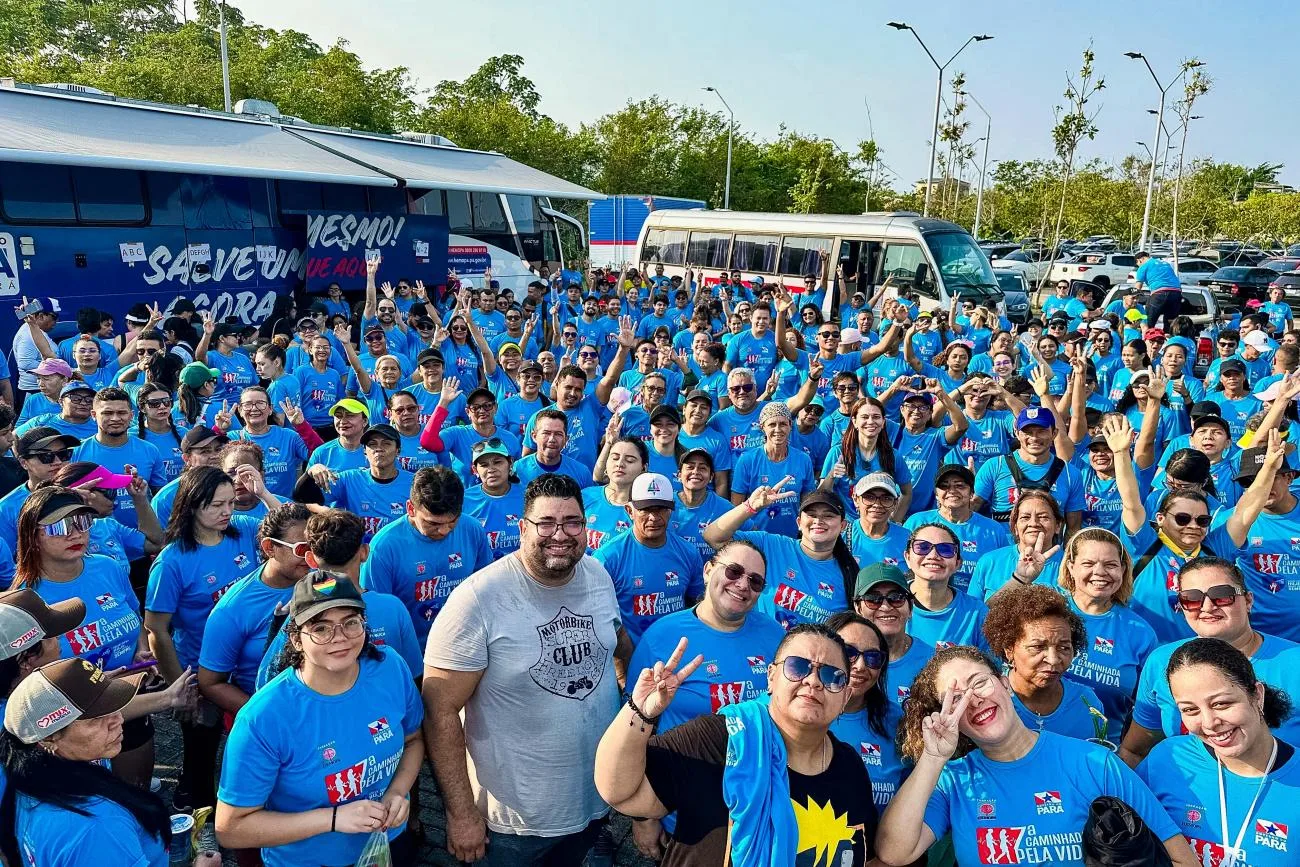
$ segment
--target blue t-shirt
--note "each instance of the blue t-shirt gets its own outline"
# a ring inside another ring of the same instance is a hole
[[[1108,530],[1117,535],[1121,533],[1123,505],[1119,495],[1116,478],[1103,479],[1089,464],[1082,469],[1084,497],[1084,509],[1081,523],[1084,528],[1099,527]]]
[[[1225,865],[1226,848],[1232,848],[1243,819],[1250,822],[1241,839],[1241,855],[1237,863],[1243,867],[1292,867],[1296,853],[1289,851],[1289,825],[1300,822],[1300,761],[1294,756],[1270,773],[1264,786],[1260,777],[1243,777],[1220,765],[1213,754],[1199,738],[1189,735],[1168,739],[1156,745],[1135,771],[1148,785],[1180,831],[1186,837],[1201,865]],[[1233,839],[1223,840],[1221,793],[1227,798],[1228,833]],[[1246,817],[1245,811],[1259,794],[1255,811]]]
[[[870,537],[863,528],[860,520],[854,520],[846,532],[846,541],[859,566],[864,567],[873,563],[881,563],[897,566],[904,563],[905,550],[910,533],[907,527],[890,521],[887,525],[884,535],[878,539]]]
[[[1135,281],[1143,284],[1149,291],[1154,292],[1161,289],[1181,289],[1181,283],[1174,269],[1167,261],[1153,257],[1148,259],[1139,266],[1135,274]]]
[[[301,401],[300,405],[306,421],[313,426],[322,426],[331,424],[330,410],[344,395],[344,377],[340,372],[328,366],[324,372],[318,372],[310,363],[296,368],[293,375],[298,382]]]
[[[711,491],[706,491],[703,502],[698,506],[691,508],[686,506],[678,495],[673,512],[670,518],[669,532],[693,544],[700,555],[703,562],[713,557],[714,549],[703,538],[703,531],[719,517],[732,509],[734,505]]]
[[[1220,407],[1221,415],[1229,425],[1230,439],[1234,442],[1238,441],[1246,432],[1246,424],[1250,417],[1263,410],[1263,403],[1257,398],[1250,394],[1234,400],[1226,397],[1222,391],[1211,391],[1206,394],[1206,399],[1215,402]]]
[[[910,531],[926,524],[936,523],[949,528],[957,535],[960,544],[961,560],[960,568],[951,577],[950,582],[953,587],[964,591],[968,588],[973,572],[983,557],[1014,542],[1006,526],[978,513],[972,513],[965,522],[950,521],[944,518],[938,509],[912,514],[905,523],[905,527]]]
[[[1032,483],[1044,479],[1053,464],[1052,459],[1041,465],[1030,464],[1021,459],[1017,451],[1011,453],[1003,460],[991,460],[985,463],[976,474],[975,496],[987,503],[994,515],[1010,511],[1019,498],[1019,490],[1008,466],[1008,461],[1016,461],[1027,481]],[[1066,463],[1049,490],[1065,513],[1082,512],[1085,506],[1082,479],[1078,469]]]
[[[875,359],[868,365],[862,378],[862,385],[868,395],[878,398],[889,389],[900,376],[914,375],[913,369],[900,354],[885,354]],[[906,394],[900,392],[893,395],[885,405],[885,419],[897,419]]]
[[[179,426],[175,434],[170,431],[160,433],[154,432],[146,427],[142,437],[144,441],[153,445],[160,453],[162,460],[162,469],[161,473],[165,484],[178,478],[184,469],[183,452],[181,443],[188,429]]]
[[[144,556],[146,537],[138,529],[127,527],[111,516],[96,518],[90,528],[86,553],[105,556],[114,561],[125,575],[129,575],[132,561]],[[10,579],[13,574],[13,563],[0,562],[0,582],[4,582],[6,569]],[[0,556],[8,552],[7,543],[0,552]]]
[[[287,670],[252,697],[238,715],[226,745],[218,800],[235,807],[263,807],[269,811],[292,813],[337,806],[363,798],[381,800],[395,774],[404,750],[405,738],[419,732],[424,708],[406,664],[390,649],[381,649],[382,659],[361,658],[358,677],[351,688],[336,696],[321,695],[304,684],[295,669]],[[266,867],[287,867],[291,865],[355,863],[370,835],[329,832],[297,842],[261,849]],[[387,832],[390,841],[404,830],[404,824]]]
[[[908,511],[909,515],[930,509],[934,505],[935,475],[939,466],[952,447],[947,441],[944,428],[926,428],[919,433],[911,433],[904,426],[895,434],[891,443],[894,447],[896,461],[901,460],[906,464],[913,488]]]
[[[772,461],[763,448],[746,451],[737,458],[730,482],[732,492],[746,498],[759,487],[774,485],[787,476],[793,479],[783,490],[797,492],[798,496],[774,502],[765,511],[754,517],[753,529],[793,536],[798,536],[798,523],[799,503],[803,496],[817,487],[817,480],[814,468],[808,456],[795,449],[788,449],[786,458],[779,462]]]
[[[1020,556],[1019,548],[1014,543],[1005,547],[993,550],[983,557],[972,572],[967,592],[971,595],[987,602],[995,593],[1014,580],[1012,576]],[[1058,582],[1063,550],[1059,550],[1048,559],[1039,575],[1032,583],[1059,590]]]
[[[744,330],[728,345],[726,359],[731,368],[743,367],[753,371],[756,388],[761,392],[765,387],[781,356],[776,345],[774,332],[770,331],[756,338],[750,330]]]
[[[517,438],[522,439],[524,435],[525,426],[529,419],[538,411],[548,405],[540,396],[532,400],[528,400],[521,395],[516,394],[499,402],[495,420],[496,424],[508,431]]]
[[[587,526],[587,553],[594,554],[604,546],[631,528],[631,519],[626,506],[612,504],[608,501],[605,486],[593,486],[582,490],[582,495]]]
[[[1091,687],[1073,680],[1062,678],[1063,695],[1059,704],[1050,714],[1040,716],[1024,705],[1019,696],[1012,692],[1012,700],[1017,714],[1025,725],[1032,731],[1046,731],[1082,740],[1096,738],[1108,731],[1106,718],[1100,700]]]
[[[364,452],[364,448],[359,445],[354,449],[346,449],[341,439],[334,439],[319,446],[311,453],[308,463],[309,468],[317,464],[322,465],[336,473],[340,473],[355,469],[363,469],[368,466]]]
[[[25,423],[15,428],[15,433],[20,436],[27,431],[36,427],[45,426],[51,427],[63,434],[75,436],[84,441],[94,437],[97,432],[97,424],[92,417],[83,422],[73,422],[66,420],[58,413],[34,417]]]
[[[171,630],[177,658],[182,667],[197,666],[208,617],[222,595],[239,579],[254,569],[259,561],[256,538],[259,522],[247,516],[234,515],[229,526],[239,534],[235,537],[223,536],[216,545],[184,549],[179,541],[165,546],[154,561],[149,576],[145,604],[146,611],[171,614]]]
[[[116,802],[93,796],[78,806],[89,815],[84,815],[49,804],[20,793],[15,795],[15,836],[26,867],[72,867],[85,864],[126,865],[130,867],[167,867],[169,856],[160,838],[149,836],[131,813]]]
[[[520,532],[519,525],[523,511],[523,500],[524,486],[513,483],[505,494],[498,496],[490,495],[479,484],[466,489],[462,514],[475,518],[483,528],[493,559],[497,560],[517,550],[520,545]]]
[[[222,597],[209,615],[199,658],[199,665],[209,671],[230,674],[230,681],[250,695],[255,691],[257,671],[268,644],[268,632],[276,607],[290,600],[294,585],[284,588],[271,588],[262,579],[264,566],[236,582]]]
[[[518,458],[521,453],[520,441],[514,435],[499,426],[491,433],[485,436],[481,434],[471,425],[460,425],[444,429],[440,432],[445,454],[451,459],[450,466],[458,472],[468,475],[472,460],[472,449],[478,443],[495,437],[501,440],[512,458]]]
[[[560,463],[552,468],[541,464],[537,453],[531,454],[513,463],[513,469],[520,485],[525,486],[535,478],[548,473],[557,473],[569,476],[580,485],[592,482],[592,470],[562,452],[560,456]]]
[[[881,735],[870,728],[866,709],[842,714],[831,724],[830,731],[840,740],[855,748],[866,769],[872,785],[874,804],[882,811],[890,802],[910,770],[910,766],[904,766],[893,736],[901,721],[902,712],[900,707],[892,702],[887,703],[884,724],[887,734]]]
[[[605,420],[605,411],[593,395],[583,398],[575,408],[562,410],[568,419],[567,434],[568,440],[562,452],[585,466],[593,467],[599,454],[601,441],[604,435]],[[537,448],[532,436],[536,420],[536,412],[526,422],[523,446],[532,449]],[[558,405],[553,407],[559,409]]]
[[[74,460],[94,462],[115,473],[123,473],[126,465],[133,465],[141,477],[156,490],[167,483],[162,455],[154,445],[129,434],[126,440],[121,446],[106,446],[93,438],[85,440],[74,451]],[[128,527],[138,527],[138,522],[134,504],[125,488],[116,491],[114,503],[114,517]]]
[[[416,530],[409,519],[396,520],[376,533],[370,545],[370,557],[362,564],[361,584],[364,588],[390,594],[401,600],[407,607],[419,641],[423,645],[434,620],[452,591],[469,576],[494,561],[485,532],[477,521],[458,520],[454,528],[445,538],[435,541]]]
[[[1133,709],[1133,700],[1143,662],[1157,646],[1155,633],[1143,620],[1126,607],[1117,603],[1101,615],[1085,613],[1075,603],[1071,596],[1066,595],[1067,602],[1084,623],[1088,640],[1064,677],[1091,687],[1101,701],[1107,720],[1107,739],[1118,745],[1125,724]]]
[[[138,601],[127,577],[114,562],[105,557],[91,555],[84,557],[82,574],[69,582],[57,582],[47,578],[37,583],[36,592],[48,605],[71,599],[81,599],[86,606],[86,614],[82,625],[59,636],[61,658],[79,657],[108,670],[130,664],[138,648],[142,623]]]
[[[755,609],[775,618],[786,629],[801,623],[823,623],[832,615],[849,607],[844,577],[835,559],[815,560],[804,553],[798,540],[784,536],[756,531],[744,531],[735,534],[735,538],[750,542],[764,552],[767,560],[767,583]]]
[[[297,378],[288,374],[283,374],[276,379],[268,381],[267,389],[271,413],[282,413],[281,405],[284,400],[289,399],[295,404],[301,404],[301,386]]]
[[[1254,594],[1254,604],[1251,610],[1251,624],[1260,631],[1293,641],[1300,641],[1300,619],[1295,615],[1300,602],[1300,502],[1289,513],[1277,514],[1264,510],[1250,526],[1246,543],[1236,554],[1236,561],[1246,578],[1246,589]],[[1225,522],[1229,516],[1220,512],[1217,520]]]
[[[974,471],[978,473],[979,469],[992,458],[1010,453],[1016,446],[1013,430],[1013,418],[1010,412],[1005,410],[988,410],[982,418],[977,419],[968,415],[968,429],[949,453],[945,462],[966,465],[969,458],[974,458]]]
[[[1082,834],[1093,800],[1104,795],[1115,796],[1133,808],[1160,841],[1177,836],[1178,830],[1142,780],[1106,747],[1044,731],[1024,757],[1012,762],[994,762],[977,750],[946,764],[925,809],[924,822],[939,839],[951,830],[957,862],[964,865],[1045,863],[1083,867]]]
[[[339,474],[324,497],[327,504],[353,512],[365,521],[367,543],[384,526],[404,516],[414,477],[412,473],[398,469],[395,477],[385,481],[376,480],[368,468],[343,471]]]
[[[698,551],[688,542],[669,533],[660,547],[649,548],[638,541],[634,532],[626,532],[601,547],[593,557],[606,568],[612,578],[618,601],[623,625],[634,644],[652,623],[666,615],[683,610],[689,600],[699,600],[704,594],[703,561]]]
[[[860,450],[851,456],[851,460],[844,460],[843,444],[837,438],[833,438],[831,447],[826,456],[821,469],[821,477],[825,478],[833,472],[836,463],[843,461],[848,471],[847,476],[834,479],[832,490],[840,498],[846,509],[846,517],[852,520],[859,518],[857,507],[851,494],[853,484],[863,476],[876,472],[885,472],[881,462],[881,454],[879,450],[868,460],[864,459]],[[906,461],[895,455],[894,464],[894,471],[891,475],[901,489],[912,484],[912,478]],[[891,429],[887,421],[886,430],[881,432],[880,437],[891,437],[895,435],[896,427]]]
[[[927,610],[918,603],[913,605],[912,615],[906,630],[915,640],[929,645],[937,650],[956,645],[968,645],[977,647],[987,652],[989,646],[981,629],[988,614],[988,605],[974,596],[956,590],[953,600],[942,609],[934,611]]]
[[[700,435],[689,435],[684,428],[679,430],[677,439],[678,443],[686,451],[698,448],[708,451],[713,459],[714,473],[727,472],[733,470],[735,458],[728,442],[723,439],[722,435],[711,428],[705,428]]]
[[[236,432],[232,438],[253,442],[259,445],[263,452],[263,478],[267,490],[280,497],[292,496],[293,488],[308,454],[305,442],[297,432],[289,428],[272,425],[263,434],[252,434],[246,428]]]
[[[734,405],[714,414],[709,423],[709,427],[720,437],[730,450],[733,463],[746,451],[763,448],[764,436],[759,425],[759,419],[764,402],[758,401],[748,413],[741,413]]]
[[[207,365],[221,372],[216,381],[212,399],[219,403],[224,400],[232,406],[238,402],[239,396],[244,388],[257,384],[259,380],[252,361],[246,354],[240,351],[234,351],[227,356],[213,349],[207,353]]]
[[[476,308],[471,311],[473,321],[483,333],[484,338],[489,341],[506,331],[506,323],[504,315],[499,311],[495,310],[485,313],[480,309]]]
[[[890,660],[886,677],[885,690],[888,699],[901,710],[906,701],[910,698],[911,687],[916,677],[924,666],[935,655],[935,648],[932,644],[913,639],[908,649],[898,660]]]
[[[819,428],[814,428],[808,433],[801,432],[796,425],[791,430],[789,440],[790,448],[799,450],[808,456],[814,469],[820,469],[830,448],[830,438]]]
[[[1188,625],[1177,600],[1179,585],[1179,571],[1188,559],[1160,543],[1146,566],[1134,576],[1134,591],[1129,603],[1131,609],[1154,629],[1158,640],[1162,643],[1193,637],[1193,632]],[[1202,544],[1200,553],[1206,555],[1212,554],[1227,559],[1237,558],[1238,549],[1223,525],[1212,526]],[[1135,567],[1158,542],[1157,534],[1151,525],[1144,525],[1138,534],[1129,534],[1126,529],[1121,535],[1135,562]],[[1252,620],[1258,610],[1260,601],[1257,594]]]

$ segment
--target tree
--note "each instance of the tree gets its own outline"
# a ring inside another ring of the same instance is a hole
[[[7,68],[20,59],[41,56],[51,60],[83,60],[121,51],[144,35],[177,28],[179,24],[175,17],[174,3],[167,0],[0,0],[0,62]]]

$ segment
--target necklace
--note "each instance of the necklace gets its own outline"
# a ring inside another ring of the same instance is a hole
[[[1269,775],[1274,766],[1278,754],[1277,740],[1273,739],[1271,754],[1256,792],[1246,812],[1234,842],[1229,849],[1227,810],[1222,761],[1216,756],[1216,762],[1218,770],[1218,780],[1222,843],[1225,849],[1225,854],[1220,867],[1237,867],[1238,862],[1243,859],[1241,845],[1261,797],[1268,783]]]

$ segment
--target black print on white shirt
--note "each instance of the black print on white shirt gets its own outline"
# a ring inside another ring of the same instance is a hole
[[[561,697],[583,700],[594,691],[601,681],[608,661],[609,651],[598,639],[594,625],[594,618],[586,615],[576,615],[563,606],[552,621],[537,628],[540,646],[539,660],[528,670],[534,682],[544,690]]]

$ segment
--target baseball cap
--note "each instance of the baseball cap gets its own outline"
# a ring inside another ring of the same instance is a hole
[[[7,730],[25,744],[33,744],[46,739],[80,719],[94,719],[104,717],[122,710],[136,695],[145,673],[129,677],[108,678],[102,669],[83,659],[74,658],[57,661],[39,668],[20,683],[11,695],[5,708],[4,725]]]
[[[359,439],[362,446],[366,445],[368,441],[376,437],[382,437],[391,441],[399,446],[401,445],[401,436],[392,425],[385,423],[377,423],[369,426]]]
[[[214,328],[213,337],[217,338],[240,335],[243,331],[245,326],[239,324],[222,322],[217,324]]]
[[[1070,316],[1060,311],[1052,313],[1048,320],[1049,324],[1063,323],[1068,324],[1071,320]]]
[[[213,439],[219,439],[223,442],[229,442],[228,436],[204,425],[197,425],[189,430],[182,439],[182,452],[187,452]]]
[[[363,334],[363,339],[367,338],[373,335],[384,335],[385,333],[383,328],[376,324],[372,324],[364,329]]]
[[[69,483],[68,487],[95,487],[114,490],[127,488],[132,480],[130,475],[114,473],[102,466],[98,466],[80,479]]]
[[[1219,370],[1220,375],[1226,372],[1230,372],[1234,371],[1244,375],[1248,372],[1244,363],[1241,359],[1233,358],[1229,358],[1220,363]]]
[[[878,585],[887,583],[895,585],[908,593],[908,583],[904,574],[896,565],[884,563],[871,563],[860,570],[857,576],[854,591],[855,597],[862,596]]]
[[[66,377],[71,377],[74,369],[61,358],[46,358],[39,363],[33,371],[33,375],[58,375]]]
[[[849,345],[861,342],[862,338],[860,330],[856,328],[846,328],[841,330],[840,339],[841,345]]]
[[[1100,331],[1110,331],[1110,323],[1101,319],[1094,319],[1089,322],[1087,326],[1089,330]]]
[[[935,476],[935,481],[936,485],[946,477],[951,476],[960,476],[969,486],[973,487],[975,478],[975,474],[964,464],[945,464],[940,466]]]
[[[876,472],[865,475],[857,481],[852,490],[853,495],[859,497],[872,490],[882,490],[896,498],[901,497],[901,491],[894,479],[888,474],[881,472]]]
[[[637,509],[646,509],[662,507],[671,507],[675,505],[673,490],[671,483],[667,477],[659,473],[642,473],[634,479],[631,490],[631,505]]]
[[[520,365],[519,372],[521,376],[526,373],[531,373],[544,374],[544,367],[536,360],[526,360]]]
[[[28,302],[17,310],[17,315],[20,320],[30,315],[43,312],[57,314],[61,312],[60,300],[46,296],[38,296],[28,300]]]
[[[437,323],[434,319],[428,316],[417,316],[412,319],[411,323],[414,328],[427,330],[436,329]]]
[[[1279,378],[1274,380],[1266,385],[1259,387],[1254,391],[1252,396],[1266,403],[1270,403],[1278,399],[1281,393],[1283,381]]]
[[[445,366],[445,362],[442,353],[437,348],[426,348],[419,353],[416,359],[417,367],[429,361],[435,361]]]
[[[478,387],[469,392],[466,396],[466,406],[473,404],[476,399],[486,397],[494,403],[496,402],[496,396],[490,389],[483,387]]]
[[[295,583],[289,607],[290,616],[295,624],[301,626],[324,611],[341,607],[349,607],[364,611],[366,604],[356,586],[348,576],[341,573],[325,570],[314,570]]]
[[[1271,344],[1270,339],[1261,330],[1256,330],[1248,333],[1241,341],[1246,345],[1261,350],[1269,348]]]
[[[522,354],[519,344],[509,341],[503,343],[498,347],[497,352],[498,359],[509,349]]]
[[[1047,428],[1053,428],[1057,425],[1053,414],[1048,408],[1032,407],[1027,407],[1018,414],[1015,424],[1015,430],[1019,431],[1029,426],[1039,426]]]
[[[473,445],[471,452],[472,456],[471,464],[483,457],[498,455],[508,459],[511,457],[502,440],[495,436],[487,440],[483,440]]]
[[[60,392],[60,398],[65,397],[76,392],[85,391],[95,393],[95,389],[87,383],[81,380],[71,380],[63,386]]]
[[[713,401],[712,397],[708,392],[701,389],[694,389],[687,394],[685,400],[686,403],[696,400],[702,400],[707,401],[711,406]]]
[[[1230,434],[1230,427],[1224,418],[1216,412],[1197,415],[1193,415],[1192,426],[1193,432],[1203,426],[1210,424],[1217,424]]]
[[[668,404],[660,404],[653,409],[649,415],[649,422],[653,424],[657,419],[664,418],[668,418],[674,423],[680,426],[682,422],[681,415],[676,407]]]
[[[304,329],[319,330],[319,327],[315,319],[311,316],[303,316],[296,322],[296,328],[300,330]]]
[[[1164,331],[1160,328],[1148,328],[1143,334],[1143,339],[1147,340],[1162,339],[1166,336]]]
[[[25,458],[31,456],[34,452],[45,450],[58,443],[65,448],[73,448],[80,445],[81,440],[75,436],[63,433],[54,428],[46,426],[41,426],[30,429],[20,436],[16,442],[15,449],[17,456]]]
[[[825,505],[836,511],[842,518],[845,514],[845,508],[839,497],[832,493],[815,490],[805,495],[800,503],[800,512],[806,511],[814,505]]]
[[[0,660],[11,658],[36,645],[47,636],[57,636],[68,632],[83,624],[86,612],[84,601],[76,597],[49,605],[33,590],[21,589],[0,593]]]
[[[353,414],[361,414],[369,417],[368,409],[364,403],[352,398],[344,398],[335,403],[331,408],[329,413],[332,418],[336,413],[340,409]]]
[[[216,368],[209,367],[201,362],[193,362],[184,366],[179,375],[179,381],[190,388],[197,389],[209,382],[219,379],[221,374]]]
[[[712,454],[706,449],[697,447],[689,449],[682,454],[679,460],[679,467],[684,464],[689,460],[696,459],[703,459],[707,464],[712,472],[715,467],[715,463]]]
[[[1240,457],[1239,470],[1236,476],[1236,481],[1246,483],[1255,478],[1261,470],[1267,456],[1267,446],[1262,445],[1252,447],[1243,451]],[[1281,469],[1288,470],[1297,470],[1294,447],[1286,445],[1286,455]]]
[[[45,526],[54,524],[73,514],[97,514],[78,492],[68,491],[53,495],[45,502],[37,515],[37,520],[40,525]]]

